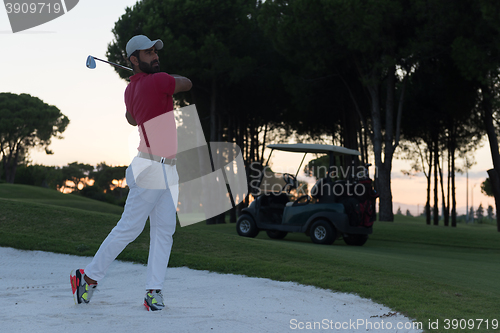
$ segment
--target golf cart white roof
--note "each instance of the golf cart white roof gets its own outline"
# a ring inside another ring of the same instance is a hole
[[[354,155],[359,156],[360,152],[356,150],[350,149],[343,147],[331,145],[317,144],[310,144],[298,143],[296,144],[271,144],[266,147],[268,148],[283,151],[291,152],[304,153],[328,153],[332,152],[338,155]]]

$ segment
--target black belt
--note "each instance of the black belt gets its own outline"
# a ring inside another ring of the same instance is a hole
[[[143,152],[139,152],[137,156],[143,158],[149,159],[155,161],[165,164],[173,166],[177,165],[176,164],[176,158],[172,159],[170,159]]]

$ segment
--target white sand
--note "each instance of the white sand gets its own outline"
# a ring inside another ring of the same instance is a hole
[[[391,309],[355,295],[333,292],[290,282],[278,282],[267,279],[213,273],[185,268],[169,268],[163,292],[167,306],[163,311],[149,312],[143,307],[144,287],[146,269],[144,265],[115,261],[109,270],[106,278],[102,280],[90,303],[75,305],[69,280],[69,273],[75,268],[84,268],[91,258],[49,253],[37,251],[24,251],[0,247],[0,332],[86,332],[90,333],[127,332],[202,332],[243,333],[312,331],[349,332],[421,332],[421,330],[408,329],[412,321],[400,314],[394,314]]]

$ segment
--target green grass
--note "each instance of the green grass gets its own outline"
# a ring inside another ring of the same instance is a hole
[[[444,329],[444,319],[477,319],[500,320],[497,303],[500,296],[500,235],[492,225],[460,225],[456,228],[426,225],[422,219],[398,216],[395,223],[376,222],[373,234],[363,247],[351,247],[338,240],[331,246],[314,245],[304,234],[290,234],[283,240],[270,240],[263,231],[254,239],[244,238],[237,235],[234,224],[216,225],[197,224],[183,228],[178,227],[169,266],[185,266],[219,272],[269,278],[282,281],[292,281],[338,291],[353,293],[372,299],[421,322],[427,332],[449,332]],[[53,197],[49,190],[0,184],[0,198],[12,191],[17,199],[0,199],[0,245],[32,250],[40,250],[81,255],[93,255],[103,240],[120,217],[114,214],[94,212],[89,202],[86,211],[73,200],[85,199],[76,197],[58,206],[57,201],[66,199],[58,194]],[[147,225],[145,231],[121,253],[119,259],[145,263],[148,253],[149,231]],[[93,232],[75,235],[72,231],[83,224]],[[440,330],[427,330],[429,321],[440,321]],[[36,193],[41,194],[51,205],[41,203]],[[463,331],[486,332],[484,323],[481,329]]]
[[[0,184],[0,198],[26,202],[29,203],[36,203],[81,209],[99,212],[117,214],[121,214],[123,210],[122,207],[98,201],[72,194],[64,194],[58,191],[33,186],[2,183],[4,184]]]

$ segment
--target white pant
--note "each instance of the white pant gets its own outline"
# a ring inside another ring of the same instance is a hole
[[[146,289],[162,289],[173,242],[172,237],[175,231],[176,223],[176,210],[178,194],[178,177],[176,167],[136,157],[126,171],[126,178],[130,191],[128,195],[123,213],[120,220],[100,246],[92,261],[85,269],[85,274],[94,280],[99,281],[104,277],[109,266],[128,244],[137,238],[143,230],[149,215],[150,221],[150,245],[147,269]],[[143,165],[146,163],[152,166],[141,173],[142,178],[146,177],[165,184],[164,189],[151,189],[139,187],[136,183],[134,175],[132,166]]]

